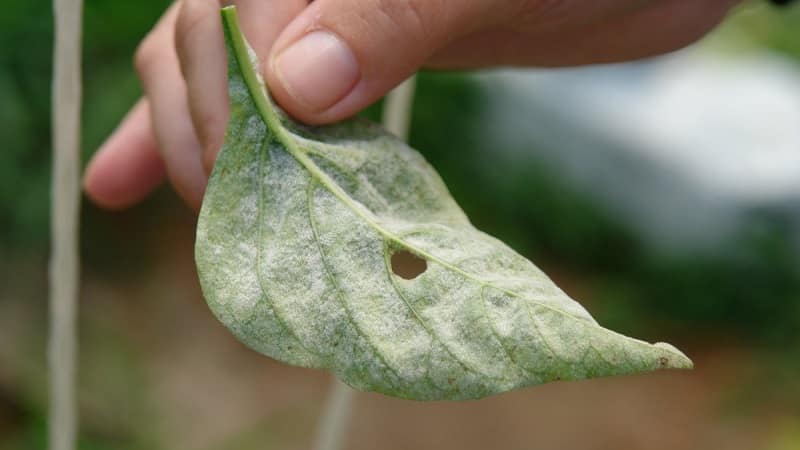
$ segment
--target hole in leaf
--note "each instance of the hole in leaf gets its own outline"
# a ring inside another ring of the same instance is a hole
[[[393,253],[391,257],[391,264],[393,273],[398,276],[407,280],[411,280],[416,278],[427,270],[427,263],[425,259],[421,258],[406,250],[401,250]]]

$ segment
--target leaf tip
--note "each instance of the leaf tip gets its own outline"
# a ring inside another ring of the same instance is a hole
[[[658,357],[658,364],[660,369],[693,369],[694,365],[691,359],[689,358],[682,352],[672,345],[664,342],[654,343],[655,348],[665,351]]]

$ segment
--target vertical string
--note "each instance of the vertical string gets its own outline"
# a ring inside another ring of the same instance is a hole
[[[330,393],[322,412],[313,446],[313,450],[341,450],[345,442],[345,434],[349,425],[356,393],[356,391],[337,379],[334,378]],[[412,76],[394,89],[387,96],[383,105],[382,122],[385,128],[403,140],[407,140],[409,133],[415,87],[415,76]]]
[[[344,435],[347,430],[352,412],[352,406],[357,392],[338,379],[334,378],[332,386],[321,416],[317,430],[314,444],[312,448],[315,450],[338,450],[342,448],[345,440]]]
[[[399,85],[389,93],[385,100],[383,107],[382,118],[382,124],[386,129],[397,136],[402,140],[407,141],[410,128],[414,95],[416,83],[416,77],[412,76]]]
[[[80,165],[81,65],[82,0],[54,0],[55,30],[52,99],[53,172],[51,198],[51,257],[49,269],[50,291],[50,324],[48,350],[50,402],[49,419],[49,450],[72,450],[76,447],[77,429],[76,374],[77,339],[76,315],[79,290],[79,255]]]

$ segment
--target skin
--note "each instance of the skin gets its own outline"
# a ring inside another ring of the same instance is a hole
[[[167,178],[184,201],[198,211],[207,181],[223,139],[227,119],[226,60],[219,10],[223,4],[236,4],[244,32],[262,62],[263,74],[273,96],[283,108],[298,119],[313,124],[333,123],[359,112],[422,67],[449,70],[463,70],[499,66],[569,66],[632,60],[670,52],[693,43],[718,24],[738,0],[317,0],[310,3],[304,0],[177,0],[139,45],[134,63],[145,93],[90,161],[84,180],[85,193],[101,208],[122,209],[140,202]],[[349,48],[356,62],[357,79],[326,108],[313,108],[288,89],[275,61],[305,34],[326,30]]]

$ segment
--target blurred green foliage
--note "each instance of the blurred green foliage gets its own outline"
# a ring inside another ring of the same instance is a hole
[[[478,227],[497,236],[537,262],[584,301],[592,303],[592,310],[603,325],[645,338],[660,338],[667,330],[693,342],[715,331],[784,352],[795,342],[800,323],[800,272],[787,229],[777,220],[768,216],[754,218],[752,228],[744,231],[731,254],[716,256],[685,254],[659,254],[643,245],[625,225],[567,186],[544,166],[494,165],[491,149],[480,148],[467,130],[479,130],[478,113],[484,105],[483,93],[472,79],[462,74],[422,74],[415,106],[411,140],[441,173],[454,195]],[[44,254],[47,247],[50,145],[49,111],[52,38],[50,2],[43,0],[4,3],[0,21],[0,138],[0,251],[9,265],[8,254]],[[138,42],[168,5],[168,0],[87,0],[85,13],[83,158],[87,159],[139,95],[140,90],[130,60]],[[107,247],[126,240],[139,252],[144,252],[145,228],[155,229],[164,215],[159,202],[150,202],[137,212],[118,215],[102,214],[87,204],[84,211],[86,262],[91,270],[128,270]],[[780,11],[752,1],[723,29],[723,35],[744,36],[750,45],[765,46],[800,59],[800,7]],[[44,409],[42,399],[0,391],[0,411],[13,415],[0,421],[18,425],[12,441],[0,442],[0,450],[44,448]],[[118,424],[86,425],[81,444],[82,450],[149,448],[144,443],[119,439],[140,434],[128,428],[144,420],[148,406],[129,404]],[[101,338],[83,340],[96,343],[97,359],[114,362],[92,372],[116,383],[136,375],[136,366],[114,355],[125,355],[125,345],[108,341],[106,332]],[[796,443],[796,422],[787,430],[787,449]],[[377,105],[365,114],[377,117]],[[797,371],[791,370],[784,378],[793,380]],[[256,434],[246,439],[261,442]]]

